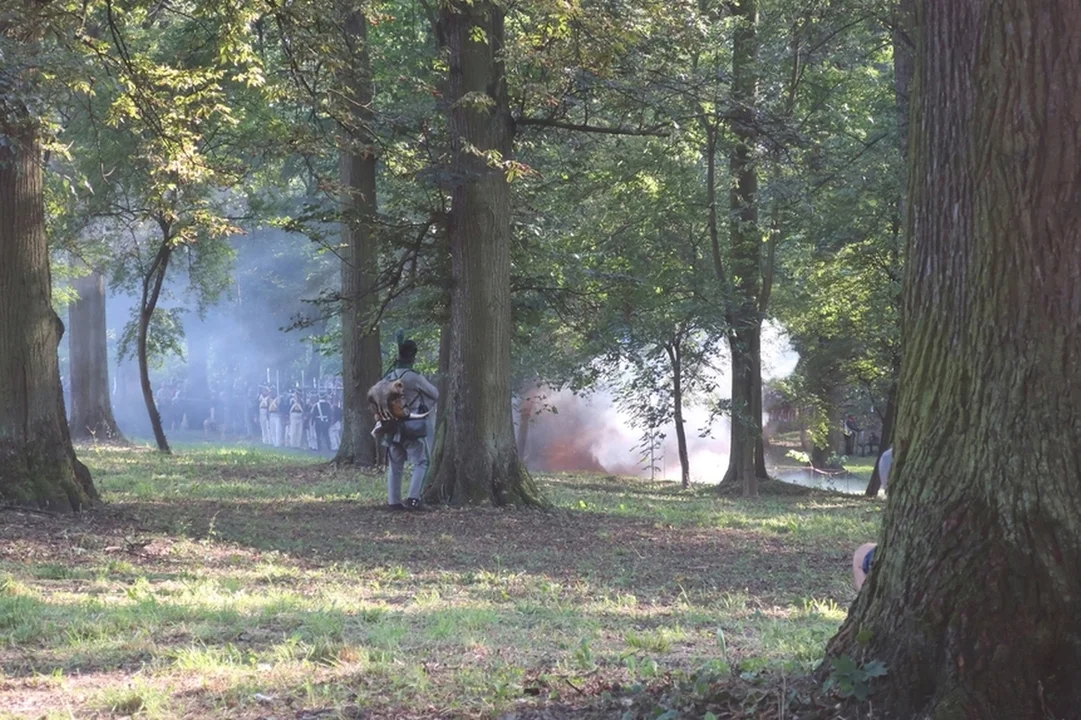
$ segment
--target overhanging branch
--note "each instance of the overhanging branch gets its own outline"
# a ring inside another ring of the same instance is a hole
[[[667,125],[659,125],[648,128],[636,128],[599,126],[582,123],[570,123],[547,118],[520,117],[515,119],[515,124],[519,126],[529,126],[548,127],[573,131],[601,134],[632,136],[668,137],[670,133],[667,129]]]

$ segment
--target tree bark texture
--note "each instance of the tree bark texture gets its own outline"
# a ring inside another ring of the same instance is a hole
[[[343,432],[335,463],[374,466],[378,461],[375,442],[370,435],[374,422],[366,400],[368,389],[382,377],[382,360],[378,327],[373,327],[369,309],[374,300],[373,289],[377,255],[375,222],[377,210],[376,193],[377,158],[371,132],[373,89],[367,40],[367,20],[360,10],[347,11],[345,26],[346,42],[355,61],[344,73],[344,85],[349,95],[348,126],[341,129],[343,145],[340,156],[340,180],[342,188],[342,247],[341,254],[342,316]]]
[[[65,414],[57,351],[64,327],[51,305],[51,280],[45,225],[40,125],[13,93],[0,100],[0,299],[0,501],[37,506],[57,511],[78,511],[98,498],[88,471],[75,457]],[[12,28],[0,21],[0,32],[9,36],[27,31],[25,27]],[[25,71],[15,80],[33,83],[32,73]],[[0,68],[1,77],[10,68]]]
[[[731,327],[729,334],[732,359],[732,411],[729,467],[723,481],[740,484],[744,496],[757,495],[756,443],[760,443],[762,435],[761,401],[754,402],[755,391],[760,394],[761,355],[760,350],[761,312],[759,307],[762,273],[762,239],[758,222],[758,177],[754,154],[756,141],[755,114],[758,88],[757,65],[758,40],[757,35],[758,13],[756,0],[737,0],[732,3],[732,12],[737,24],[733,32],[733,54],[731,95],[733,144],[730,156],[730,170],[733,184],[730,193],[730,228],[731,246],[729,271],[732,296],[729,300]]]
[[[1079,0],[957,0],[949,2],[917,2],[918,47],[910,165],[902,366],[890,496],[872,572],[827,654],[883,660],[889,674],[872,686],[874,703],[899,718],[1075,718],[1081,701],[1081,380],[1081,18]]]
[[[485,0],[452,0],[441,5],[440,33],[445,42],[449,69],[447,88],[448,121],[452,150],[452,202],[448,231],[451,256],[451,305],[447,399],[437,435],[427,499],[454,504],[533,504],[540,499],[518,456],[513,429],[510,385],[511,309],[510,282],[510,192],[502,162],[511,158],[512,126],[503,66],[504,24],[502,5]],[[489,151],[495,151],[501,156],[493,161]]]
[[[733,332],[728,335],[732,361],[731,412],[729,466],[721,483],[737,483],[745,496],[757,496],[756,442],[761,436],[755,434],[755,421],[753,417],[755,384],[750,339],[746,333],[738,334]]]
[[[109,380],[105,282],[102,274],[94,269],[88,274],[73,280],[73,288],[79,297],[69,306],[69,345],[71,372],[71,418],[69,423],[72,437],[76,439],[91,439],[125,443],[113,415]]]

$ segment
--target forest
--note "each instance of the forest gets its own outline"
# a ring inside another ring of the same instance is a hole
[[[1081,704],[1081,454],[1081,2],[1064,0],[0,0],[0,717],[473,718],[1073,718]]]

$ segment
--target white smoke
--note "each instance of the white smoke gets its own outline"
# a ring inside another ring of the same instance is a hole
[[[529,433],[528,462],[532,468],[556,471],[597,471],[599,466],[609,473],[650,477],[649,459],[641,448],[643,429],[634,426],[629,416],[616,404],[610,391],[603,389],[584,397],[565,391],[550,395],[545,402],[557,411],[543,411],[534,417]],[[711,379],[717,391],[709,397],[689,397],[685,403],[684,414],[692,482],[717,483],[726,469],[728,461],[729,423],[728,418],[717,418],[710,427],[710,407],[719,400],[730,399],[730,368],[726,359],[718,364],[722,369]],[[768,321],[762,330],[763,381],[786,377],[795,369],[798,358],[782,329]],[[658,477],[678,481],[681,473],[674,422],[658,430],[666,437],[652,458]]]

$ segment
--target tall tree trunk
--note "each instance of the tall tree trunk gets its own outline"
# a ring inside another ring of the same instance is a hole
[[[159,451],[165,454],[172,454],[164,432],[159,411],[157,409],[149,376],[148,340],[150,325],[163,285],[173,248],[169,224],[161,220],[162,242],[151,266],[142,280],[142,290],[136,340],[137,344],[136,351],[140,381],[144,402]]]
[[[94,439],[126,443],[117,426],[112,409],[109,379],[105,284],[103,275],[96,270],[73,280],[73,288],[79,297],[69,306],[69,349],[71,372],[71,418],[69,424],[72,437],[76,439]]]
[[[683,412],[682,359],[682,352],[681,339],[677,339],[675,343],[665,346],[670,362],[673,382],[673,414],[677,440],[677,447],[681,470],[681,484],[683,488],[689,488],[690,482],[689,453],[687,443]]]
[[[370,308],[373,301],[373,271],[377,262],[376,231],[376,183],[377,161],[371,128],[372,116],[373,86],[367,42],[367,21],[362,11],[347,8],[345,26],[346,42],[355,63],[342,75],[349,105],[342,129],[342,148],[340,156],[340,180],[342,188],[342,310],[343,432],[334,463],[373,466],[377,464],[376,444],[371,434],[374,422],[366,400],[367,390],[382,377],[382,360],[378,327],[374,326]]]
[[[741,492],[746,496],[757,496],[757,476],[755,464],[755,447],[754,422],[752,417],[754,385],[749,339],[734,332],[729,334],[730,355],[732,359],[731,414],[729,466],[721,483],[737,483],[741,488]]]
[[[427,496],[433,500],[457,504],[491,503],[495,505],[537,503],[538,493],[519,459],[513,431],[510,384],[511,308],[510,285],[510,192],[503,167],[483,156],[489,151],[497,151],[504,162],[511,159],[512,129],[502,55],[504,51],[504,18],[501,4],[487,0],[449,0],[441,5],[440,31],[448,53],[447,115],[452,149],[452,206],[448,229],[451,254],[451,319],[446,411],[440,421]]]
[[[839,469],[836,459],[842,452],[843,436],[838,419],[844,387],[836,374],[836,368],[829,366],[825,369],[816,363],[808,373],[817,372],[819,387],[814,391],[819,401],[813,412],[813,422],[817,428],[811,438],[812,447],[810,453],[812,466],[818,469]],[[822,430],[825,426],[824,436]]]
[[[918,47],[910,164],[902,367],[890,493],[873,570],[827,654],[882,660],[889,673],[873,685],[874,703],[899,718],[1074,718],[1081,703],[1081,478],[1081,351],[1081,138],[1081,4],[1076,0],[956,0],[952,2],[917,2]]]
[[[723,482],[738,482],[745,496],[757,495],[756,443],[761,442],[761,401],[754,402],[757,378],[759,395],[761,357],[758,340],[761,326],[760,298],[762,266],[761,258],[762,240],[758,225],[758,179],[754,153],[757,134],[755,123],[757,92],[758,13],[756,0],[734,0],[731,11],[737,23],[733,35],[732,87],[731,92],[733,145],[730,157],[730,170],[734,181],[730,195],[731,260],[729,269],[733,292],[730,300],[733,392],[732,397],[732,436],[729,466]]]
[[[88,471],[76,458],[66,422],[57,351],[64,325],[51,307],[51,281],[45,224],[40,128],[38,120],[11,90],[0,104],[0,306],[0,500],[64,511],[79,510],[98,498]],[[15,25],[0,18],[0,36],[30,45],[37,34],[32,21]],[[34,85],[34,72],[9,66],[4,71],[14,73],[14,87]]]

